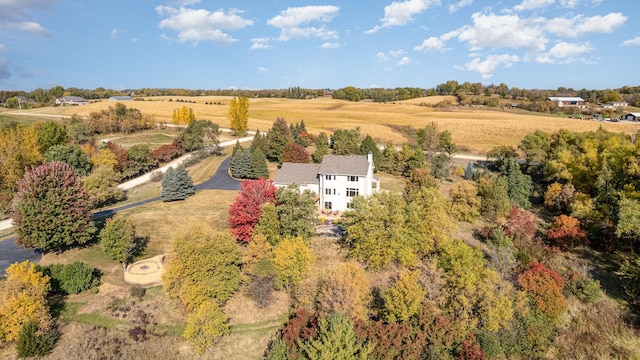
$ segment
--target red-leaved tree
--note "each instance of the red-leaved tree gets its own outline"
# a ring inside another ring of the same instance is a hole
[[[276,189],[271,180],[260,178],[256,180],[246,180],[241,183],[241,191],[229,208],[229,216],[228,221],[231,233],[239,240],[247,243],[251,241],[253,235],[253,231],[261,215],[261,204],[268,202],[274,202]]]
[[[554,221],[547,233],[547,238],[551,244],[565,250],[571,247],[578,246],[583,246],[588,244],[588,240],[586,232],[580,227],[578,218],[565,215],[554,217]]]
[[[152,151],[151,155],[154,160],[159,163],[164,163],[176,158],[184,153],[184,150],[181,145],[179,141],[175,141],[169,144],[165,144],[157,148]]]
[[[506,223],[504,226],[504,232],[516,242],[528,242],[534,239],[537,228],[540,219],[534,214],[526,210],[517,207],[513,207],[510,212]]]
[[[73,167],[61,161],[55,161],[42,164],[27,171],[19,183],[19,190],[13,202],[12,214],[17,236],[17,243],[24,247],[38,248],[45,252],[56,250],[61,250],[72,245],[83,244],[91,240],[95,228],[91,218],[90,208],[87,194]]]
[[[117,163],[115,167],[115,170],[121,173],[127,168],[127,151],[121,146],[110,141],[106,143],[106,147],[113,152],[116,156]]]
[[[282,162],[299,163],[309,163],[311,159],[309,154],[305,148],[297,144],[293,143],[289,143],[284,149],[284,151],[282,154]]]
[[[518,277],[518,283],[531,297],[533,303],[536,310],[551,317],[552,319],[557,320],[562,313],[567,309],[567,303],[562,293],[562,289],[564,285],[564,281],[558,273],[534,261],[527,270]]]

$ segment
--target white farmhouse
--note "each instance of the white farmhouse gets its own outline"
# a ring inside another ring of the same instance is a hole
[[[357,195],[368,196],[379,191],[381,181],[373,176],[373,163],[372,154],[359,156],[331,155],[325,155],[321,164],[309,164],[283,163],[281,167],[276,174],[274,181],[275,187],[284,187],[294,183],[299,186],[300,192],[308,189],[315,193],[319,201],[320,209],[344,211],[350,207],[351,200]]]

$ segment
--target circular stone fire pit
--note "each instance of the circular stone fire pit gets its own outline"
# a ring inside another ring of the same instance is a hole
[[[164,254],[136,262],[128,266],[124,274],[124,279],[127,283],[142,286],[152,286],[161,285],[162,281],[161,276],[164,270],[164,266],[166,254]]]

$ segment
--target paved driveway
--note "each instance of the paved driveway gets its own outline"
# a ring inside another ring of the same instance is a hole
[[[196,185],[197,190],[203,189],[210,190],[240,190],[240,181],[237,180],[229,176],[230,157],[227,157],[220,165],[216,173],[210,179],[203,183]]]
[[[22,248],[15,243],[17,237],[13,236],[3,241],[0,241],[0,277],[4,276],[6,270],[13,262],[21,262],[27,260],[36,263],[42,258],[41,252],[30,249]]]

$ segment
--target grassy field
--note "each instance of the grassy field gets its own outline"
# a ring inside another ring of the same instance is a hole
[[[573,119],[518,110],[504,110],[484,108],[460,107],[441,109],[421,105],[433,104],[453,97],[427,97],[392,103],[352,102],[323,98],[308,100],[298,100],[275,98],[260,98],[250,99],[249,117],[249,128],[266,131],[279,116],[290,122],[298,122],[302,119],[311,133],[327,132],[359,126],[364,134],[369,134],[380,142],[406,143],[411,140],[399,129],[406,127],[417,129],[435,121],[442,130],[449,130],[452,134],[453,141],[473,153],[483,153],[498,145],[517,145],[523,136],[537,129],[552,132],[561,129],[576,131],[593,131],[601,126],[610,131],[632,133],[639,129],[636,125],[623,123],[599,122]],[[176,103],[177,97],[152,97],[145,101],[137,101],[125,105],[136,108],[147,114],[151,114],[160,122],[169,122],[174,109],[187,106],[193,109],[197,119],[210,119],[224,127],[228,127],[227,113],[230,97],[215,97],[179,97],[196,103]],[[51,114],[84,115],[112,106],[110,102],[102,101],[79,107],[61,107],[40,110]],[[213,105],[204,103],[222,103],[222,105]]]

